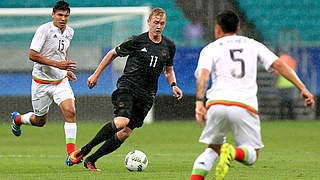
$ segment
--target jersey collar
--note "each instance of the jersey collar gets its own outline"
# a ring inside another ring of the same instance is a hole
[[[51,23],[50,21],[51,26],[51,30],[52,29],[57,32],[63,35],[66,33],[68,26],[67,24],[66,27],[63,33],[61,33],[61,30],[53,24],[53,20]]]
[[[149,30],[146,34],[149,41],[153,43],[158,45],[162,43],[163,41],[163,36],[161,33],[161,41],[157,43],[152,41],[149,36]]]

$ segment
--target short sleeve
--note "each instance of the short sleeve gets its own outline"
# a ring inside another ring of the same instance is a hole
[[[257,44],[258,53],[259,61],[263,66],[266,70],[270,72],[273,71],[273,68],[271,68],[272,63],[279,58],[270,50],[264,45],[262,43],[256,42]]]
[[[46,26],[40,26],[35,33],[30,46],[30,49],[37,51],[35,52],[40,52],[41,49],[43,45],[46,40],[47,35],[47,31],[45,27]]]
[[[126,41],[122,43],[118,46],[115,49],[115,50],[120,57],[124,57],[129,55],[135,52],[137,48],[137,42],[136,44],[133,37],[130,38]]]
[[[69,32],[70,36],[67,37],[70,42],[73,38],[74,34],[74,30],[71,28],[69,28]]]
[[[210,50],[209,46],[206,46],[205,48],[201,50],[199,58],[197,67],[195,72],[195,76],[197,76],[198,71],[203,68],[209,70],[207,71],[211,72],[213,63],[213,59],[212,52],[210,52]]]
[[[174,55],[175,57],[176,48],[174,44],[172,44],[169,48],[169,57],[167,61],[166,62],[166,66],[173,66],[174,62]]]

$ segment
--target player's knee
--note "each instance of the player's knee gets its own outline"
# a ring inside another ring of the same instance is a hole
[[[68,121],[74,121],[76,116],[76,114],[75,109],[71,108],[69,109],[65,109],[64,112],[65,119]]]
[[[70,118],[74,119],[76,117],[76,113],[75,110],[72,110],[68,111],[68,114]]]
[[[117,129],[121,130],[122,129],[126,127],[129,122],[129,119],[125,117],[118,117],[114,118],[114,123]]]
[[[124,140],[128,138],[129,136],[130,138],[131,132],[127,131],[126,131],[124,132],[123,133],[123,138]]]
[[[131,134],[132,130],[129,128],[125,128],[123,129],[117,133],[117,136],[120,141],[124,142]]]

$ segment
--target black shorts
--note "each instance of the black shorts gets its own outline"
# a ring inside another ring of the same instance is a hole
[[[127,126],[128,127],[133,130],[134,128],[138,128],[142,126],[145,118],[147,115],[153,104],[153,97],[137,97],[133,95],[133,94],[130,90],[124,89],[116,89],[112,94],[112,103],[114,106],[114,113],[115,117],[126,117],[130,120]]]

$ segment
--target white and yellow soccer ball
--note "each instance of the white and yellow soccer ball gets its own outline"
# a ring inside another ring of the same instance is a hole
[[[141,151],[137,150],[133,150],[135,151],[131,151],[126,155],[125,160],[125,164],[126,168],[130,171],[142,171],[147,168],[148,164],[148,160],[146,155]]]

